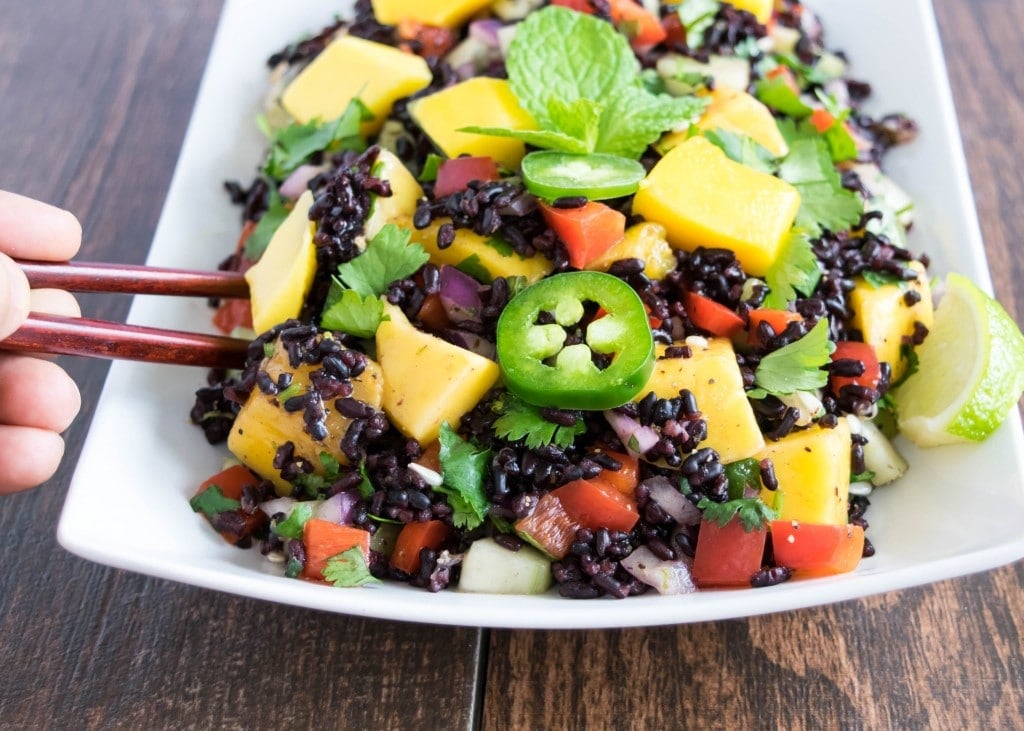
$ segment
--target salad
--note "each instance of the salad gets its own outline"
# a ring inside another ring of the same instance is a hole
[[[247,271],[252,301],[220,303],[214,319],[224,330],[251,336],[249,363],[240,373],[213,373],[191,414],[211,442],[225,441],[237,461],[201,485],[191,504],[228,540],[281,562],[286,575],[350,587],[393,579],[428,588],[507,593],[557,592],[573,599],[773,583],[852,570],[874,551],[864,533],[870,490],[897,479],[907,467],[887,437],[900,427],[920,443],[984,438],[1018,400],[1022,383],[968,368],[963,380],[998,396],[998,418],[977,418],[972,390],[947,418],[928,410],[947,363],[928,349],[964,331],[942,309],[981,313],[989,350],[1005,346],[1011,362],[1024,351],[1019,331],[968,283],[951,277],[936,312],[925,257],[905,248],[913,205],[879,167],[887,149],[913,138],[914,124],[899,114],[873,120],[858,110],[870,87],[847,78],[846,60],[826,49],[814,13],[798,3],[687,1],[653,8],[630,2],[357,2],[355,15],[271,57],[273,88],[262,124],[270,147],[253,184],[228,186],[244,209],[242,239],[224,266]]]

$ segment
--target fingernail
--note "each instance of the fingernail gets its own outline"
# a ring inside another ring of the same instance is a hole
[[[28,315],[30,307],[30,289],[25,275],[14,261],[4,254],[0,254],[0,312],[0,338],[5,338],[17,329]]]

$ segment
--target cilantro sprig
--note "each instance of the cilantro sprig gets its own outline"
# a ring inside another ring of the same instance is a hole
[[[336,119],[327,121],[313,120],[307,123],[293,123],[279,130],[272,129],[264,116],[257,118],[257,124],[270,141],[270,147],[263,170],[266,176],[275,180],[283,180],[292,172],[319,152],[349,150],[361,151],[366,149],[367,143],[360,133],[360,124],[373,118],[372,112],[358,99],[353,99],[342,114]]]
[[[601,19],[561,7],[550,6],[531,14],[517,26],[517,32],[510,46],[506,63],[510,84],[519,102],[537,120],[540,130],[526,131],[489,127],[466,127],[462,131],[520,139],[534,146],[577,154],[600,152],[636,159],[664,132],[696,120],[708,101],[691,96],[679,97],[652,93],[643,83],[640,65],[625,36]]]
[[[770,290],[763,303],[766,308],[785,309],[788,303],[796,299],[798,293],[809,297],[817,286],[822,274],[822,270],[806,233],[798,229],[793,229],[784,243],[778,257],[765,274],[765,280]]]
[[[460,437],[447,423],[443,423],[439,435],[440,448],[439,459],[442,467],[443,485],[433,488],[447,497],[449,505],[453,510],[452,520],[456,526],[471,530],[482,524],[486,517],[490,505],[483,489],[484,474],[490,461],[490,450],[480,450],[474,445]]]
[[[237,510],[241,507],[241,503],[237,500],[225,496],[217,484],[210,484],[207,488],[190,499],[189,503],[191,508],[196,512],[202,512],[210,521],[219,513]]]
[[[494,402],[492,408],[501,415],[493,424],[494,431],[497,436],[511,441],[524,440],[524,444],[529,450],[552,444],[564,449],[572,445],[576,437],[586,431],[586,427],[581,418],[572,426],[563,426],[544,419],[539,408],[525,402],[510,392],[507,392]]]
[[[381,580],[371,574],[361,548],[354,546],[328,559],[322,571],[325,580],[337,587],[352,587],[381,584]]]
[[[799,391],[811,390],[823,387],[827,383],[828,373],[821,368],[828,363],[835,346],[828,337],[828,322],[822,319],[803,337],[765,356],[755,371],[756,388],[748,392],[750,398],[763,398],[767,395],[787,395]]]
[[[715,523],[720,527],[727,525],[734,517],[738,517],[746,532],[757,530],[778,517],[778,513],[758,498],[743,498],[720,503],[714,502],[705,497],[698,502],[697,507],[702,510],[704,519]]]

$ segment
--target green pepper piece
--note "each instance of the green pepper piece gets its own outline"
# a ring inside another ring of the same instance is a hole
[[[654,344],[646,308],[636,292],[622,280],[602,272],[579,271],[552,275],[522,290],[506,306],[497,324],[497,354],[507,388],[525,401],[537,406],[589,410],[611,409],[628,402],[646,386],[654,367]],[[595,303],[604,313],[599,317],[592,317],[597,308],[586,308],[585,303]],[[574,341],[584,340],[565,345],[571,334]],[[602,365],[595,364],[595,353]],[[547,317],[540,321],[541,313],[547,313]]]

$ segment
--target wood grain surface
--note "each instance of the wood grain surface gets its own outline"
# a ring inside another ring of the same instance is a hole
[[[645,630],[585,632],[522,632],[443,628],[345,617],[259,602],[108,569],[71,556],[55,544],[54,532],[63,497],[106,372],[105,363],[64,360],[83,390],[84,412],[67,434],[68,450],[61,473],[43,488],[0,500],[0,543],[7,567],[0,575],[0,728],[401,728],[405,729],[832,728],[1024,728],[1024,565],[835,606],[752,619]],[[84,222],[83,259],[142,263],[154,231],[221,5],[215,0],[0,0],[0,186],[66,206]],[[1014,157],[1024,152],[1023,3],[1019,0],[935,0],[981,223],[997,292],[1009,310],[1024,323],[1024,266],[1018,253],[1024,237],[1024,178]],[[88,316],[119,320],[127,313],[127,298],[82,294]]]

